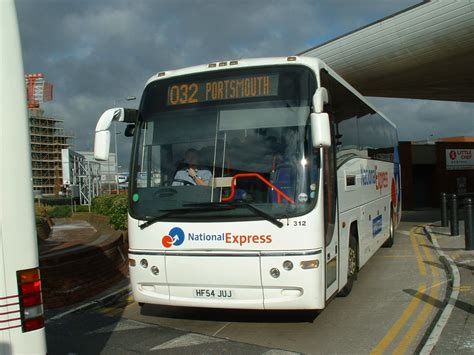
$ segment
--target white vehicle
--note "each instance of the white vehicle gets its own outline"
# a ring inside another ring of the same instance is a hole
[[[117,180],[118,178],[118,183],[120,184],[124,184],[128,182],[128,175],[118,175]]]
[[[22,58],[14,0],[0,1],[0,42],[2,57],[0,64],[1,89],[0,102],[2,113],[0,120],[0,165],[1,169],[0,176],[0,354],[46,354],[46,347],[38,256],[35,220],[33,208],[33,197],[30,143]]]
[[[141,303],[202,307],[261,309],[322,309],[333,296],[350,292],[357,272],[383,244],[391,246],[400,217],[400,170],[398,161],[396,128],[347,83],[317,58],[289,57],[223,62],[158,73],[147,82],[139,110],[116,108],[105,111],[96,127],[95,158],[107,159],[110,139],[109,126],[113,120],[130,123],[125,132],[134,136],[129,191],[129,249],[131,283],[135,300]]]

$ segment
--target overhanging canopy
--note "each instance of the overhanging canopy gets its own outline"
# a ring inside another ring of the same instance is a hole
[[[299,55],[320,58],[364,95],[371,96],[474,102],[474,1],[434,1],[422,3],[301,53]]]

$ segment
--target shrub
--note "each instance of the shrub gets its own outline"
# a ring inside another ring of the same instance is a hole
[[[111,208],[115,198],[121,195],[102,195],[93,199],[91,208],[92,212],[99,214],[108,216],[109,215],[109,211]]]
[[[76,205],[75,207],[75,211],[78,212],[89,212],[89,206],[87,205]]]
[[[127,207],[128,209],[127,202],[128,202],[126,194],[120,194],[115,197],[111,207],[109,210],[109,223],[113,225],[115,229],[126,230],[127,228]]]
[[[126,192],[121,194],[105,195],[96,197],[92,202],[92,212],[103,215],[109,217],[109,222],[115,229],[126,230],[127,228],[127,215],[128,207],[127,205],[128,201]]]
[[[41,206],[35,205],[35,214],[37,217],[46,218],[48,217],[48,213],[47,209],[43,206]]]
[[[36,216],[35,219],[36,226],[41,226],[44,222],[46,220],[38,216]]]
[[[63,218],[70,217],[72,214],[71,206],[55,206],[53,207],[47,207],[46,209],[49,217],[54,218]]]

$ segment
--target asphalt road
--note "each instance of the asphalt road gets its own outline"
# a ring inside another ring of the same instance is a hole
[[[111,307],[71,314],[47,324],[48,353],[53,354],[128,354],[150,352],[157,352],[165,354],[220,354],[224,352],[254,354],[284,354],[294,352],[298,353],[321,354],[413,353],[418,349],[443,304],[446,292],[446,275],[433,248],[423,232],[421,223],[403,222],[397,230],[395,244],[392,248],[379,250],[360,272],[351,294],[345,298],[336,298],[321,313],[295,312],[281,312],[174,308],[150,305],[138,306],[131,297],[125,296]]]

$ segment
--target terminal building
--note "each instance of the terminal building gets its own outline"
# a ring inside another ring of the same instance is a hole
[[[440,194],[443,192],[453,194],[470,193],[474,193],[474,137],[460,136],[462,137],[450,137],[431,140],[412,142],[400,142],[399,146],[402,176],[402,208],[406,210],[435,207],[440,207]]]

